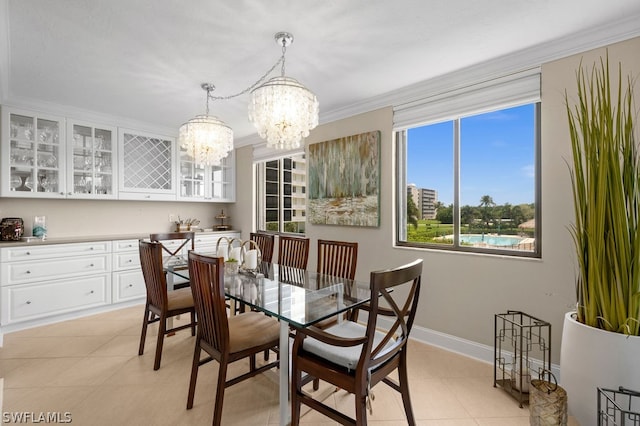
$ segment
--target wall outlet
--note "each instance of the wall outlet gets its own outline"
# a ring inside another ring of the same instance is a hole
[[[177,221],[178,219],[177,220],[177,215],[175,214],[171,214],[171,212],[168,216],[168,221],[172,223]]]

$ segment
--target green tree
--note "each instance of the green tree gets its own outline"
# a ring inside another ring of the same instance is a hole
[[[466,205],[461,208],[460,213],[460,220],[461,224],[472,225],[475,219],[478,217],[477,212],[475,207],[467,205]]]
[[[452,224],[453,222],[453,204],[448,205],[450,206],[442,207],[438,208],[436,216],[436,220],[437,220],[444,224]]]
[[[491,196],[487,195],[483,195],[481,198],[479,207],[480,207],[481,216],[482,220],[486,227],[489,227],[490,223],[494,221],[494,209],[496,205]]]
[[[418,220],[420,216],[420,212],[417,207],[413,199],[410,195],[407,199],[407,220],[408,224],[412,224],[415,230],[418,226]]]

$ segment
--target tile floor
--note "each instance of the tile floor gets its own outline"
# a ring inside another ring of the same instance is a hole
[[[183,330],[165,340],[161,369],[157,371],[152,370],[157,326],[152,326],[148,332],[144,356],[137,356],[143,307],[139,306],[8,334],[0,351],[0,378],[4,379],[2,412],[69,412],[74,425],[211,425],[217,365],[212,362],[200,368],[193,410],[185,410],[194,339],[188,330]],[[517,426],[530,424],[528,407],[521,409],[515,401],[501,389],[493,388],[491,365],[418,342],[410,342],[410,384],[414,414],[420,426]],[[279,423],[277,382],[274,374],[258,376],[226,389],[222,425],[274,425]],[[369,418],[369,425],[392,426],[406,424],[401,398],[383,383],[374,388],[373,414]],[[353,413],[353,399],[344,392],[329,393],[328,402],[341,410]],[[315,412],[309,412],[300,421],[306,425],[335,425],[331,420]],[[230,370],[230,375],[248,367],[244,360]]]

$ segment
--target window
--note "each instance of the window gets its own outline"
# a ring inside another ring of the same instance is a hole
[[[427,117],[416,119],[416,112],[412,111],[412,120],[422,124],[400,126],[396,133],[398,161],[397,216],[397,245],[449,250],[481,252],[517,256],[540,257],[540,227],[539,102],[507,102],[508,106],[492,105],[477,109],[475,113],[464,112],[464,101],[456,98],[455,111],[448,117],[432,121]],[[431,106],[421,106],[422,111],[428,113]],[[407,118],[406,112],[400,112],[400,119]]]
[[[305,221],[306,199],[305,193],[306,183],[306,165],[304,153],[300,153],[286,157],[255,163],[256,170],[257,218],[256,229],[276,232],[305,233]]]

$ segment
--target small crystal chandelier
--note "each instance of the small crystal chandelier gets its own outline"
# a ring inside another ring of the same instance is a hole
[[[252,91],[248,109],[250,121],[254,123],[260,137],[267,140],[267,146],[278,149],[290,149],[299,147],[302,139],[308,136],[310,131],[318,125],[319,105],[317,98],[313,93],[295,79],[285,76],[285,57],[286,49],[293,41],[293,35],[286,32],[275,33],[275,41],[282,46],[281,67],[281,76],[272,78]]]
[[[202,83],[200,87],[207,92],[206,107],[206,115],[198,115],[185,123],[180,127],[179,134],[179,141],[182,148],[187,150],[188,153],[198,165],[219,165],[222,159],[226,157],[233,148],[233,130],[217,117],[209,115],[209,99],[212,98],[211,93],[215,88],[214,84],[206,83]]]

